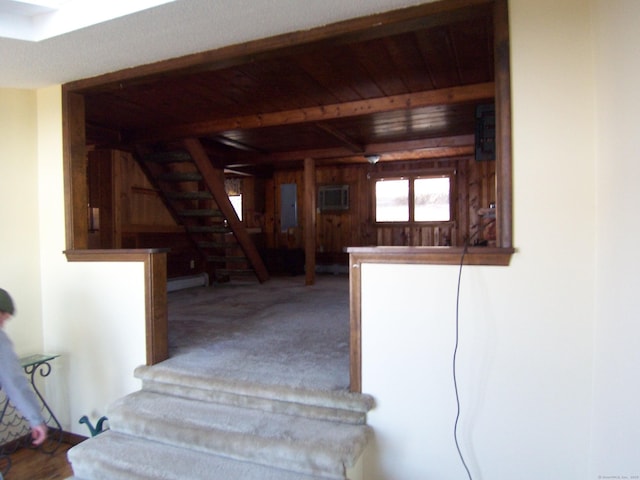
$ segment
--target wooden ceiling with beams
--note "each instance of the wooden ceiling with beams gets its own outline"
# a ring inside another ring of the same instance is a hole
[[[285,168],[306,158],[314,158],[318,163],[365,162],[365,155],[380,154],[383,161],[472,154],[476,106],[494,102],[494,77],[493,1],[447,0],[362,19],[347,32],[316,39],[311,30],[301,44],[294,33],[271,43],[264,40],[260,49],[238,46],[224,50],[193,58],[169,68],[151,69],[136,78],[107,77],[100,83],[68,85],[84,96],[87,144],[92,148],[150,148],[191,137],[200,139],[216,163],[235,173],[266,174],[274,168]]]

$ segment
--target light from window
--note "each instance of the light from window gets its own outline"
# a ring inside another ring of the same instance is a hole
[[[376,181],[375,186],[376,222],[442,222],[451,220],[450,203],[450,177],[446,175],[437,177],[411,177],[407,179],[381,179]]]
[[[229,198],[234,209],[240,221],[242,221],[242,196],[241,194],[239,195],[229,195]]]
[[[450,221],[450,201],[449,197],[450,187],[450,181],[449,177],[439,177],[434,178],[416,178],[414,181],[414,221]]]
[[[409,181],[405,179],[399,179],[395,180],[378,180],[375,185],[376,205],[376,222],[400,222],[409,220],[409,208],[408,195]]]

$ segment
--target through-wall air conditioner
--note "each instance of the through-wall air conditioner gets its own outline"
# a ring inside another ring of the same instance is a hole
[[[318,208],[320,211],[343,210],[349,210],[349,185],[323,185],[318,188]]]

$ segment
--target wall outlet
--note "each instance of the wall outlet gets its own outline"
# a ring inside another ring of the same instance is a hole
[[[190,269],[194,269],[195,267],[195,260],[191,259],[193,260],[190,260]]]

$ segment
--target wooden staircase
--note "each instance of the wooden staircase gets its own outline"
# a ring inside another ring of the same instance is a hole
[[[137,160],[150,181],[159,192],[165,204],[177,223],[184,226],[185,232],[200,253],[215,281],[227,281],[232,278],[254,276],[261,282],[268,280],[269,276],[265,266],[249,234],[237,215],[225,190],[224,170],[214,165],[198,139],[186,139],[181,145],[152,150],[144,147],[137,148]]]

